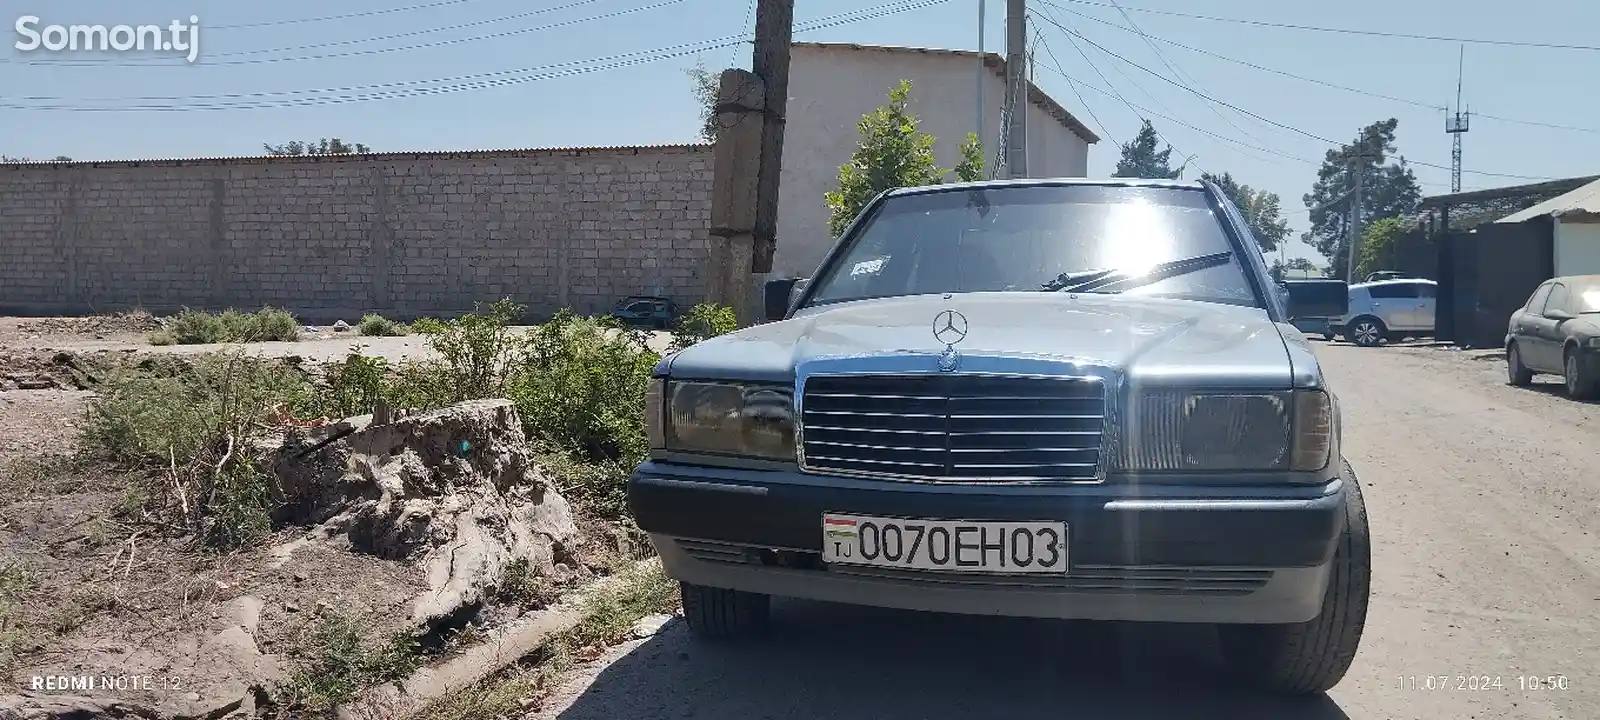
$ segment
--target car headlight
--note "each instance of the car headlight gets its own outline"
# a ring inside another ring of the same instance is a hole
[[[1152,393],[1139,396],[1126,413],[1120,456],[1123,469],[1133,471],[1251,471],[1274,470],[1315,471],[1328,466],[1333,442],[1332,402],[1326,392],[1309,390],[1288,392],[1242,393]]]
[[[1594,349],[1600,349],[1600,337],[1593,337],[1586,340],[1585,345],[1587,348]]]
[[[792,461],[795,456],[792,388],[720,382],[679,382],[664,378],[653,378],[647,393],[647,433],[652,450],[709,454]]]

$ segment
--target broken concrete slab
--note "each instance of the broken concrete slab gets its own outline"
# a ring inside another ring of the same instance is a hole
[[[375,424],[371,416],[352,418],[304,433],[292,428],[272,460],[282,506],[280,521],[320,524],[327,537],[343,538],[353,551],[416,564],[428,578],[429,589],[415,597],[410,619],[420,627],[432,627],[482,603],[503,583],[506,570],[515,559],[525,560],[530,570],[543,577],[559,578],[579,564],[571,560],[580,535],[570,506],[535,463],[514,405],[508,400],[482,400]]]

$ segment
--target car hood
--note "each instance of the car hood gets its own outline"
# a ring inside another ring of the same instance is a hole
[[[760,325],[704,341],[664,360],[659,368],[676,378],[719,379],[761,382],[793,382],[797,365],[812,360],[898,354],[938,355],[946,346],[934,337],[934,318],[947,309],[957,311],[968,320],[968,335],[954,346],[962,355],[1066,360],[1109,366],[1132,381],[1161,385],[1291,388],[1293,364],[1281,330],[1262,309],[1203,302],[1116,295],[1033,293],[965,293],[868,300],[806,308],[791,319]]]

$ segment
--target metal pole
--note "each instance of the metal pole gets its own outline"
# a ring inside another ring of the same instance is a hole
[[[985,48],[986,10],[986,0],[978,0],[978,13],[977,46],[978,57],[977,70],[976,103],[976,134],[981,144],[985,141],[985,109],[984,93],[986,81],[987,69]]]
[[[1006,107],[1010,108],[1009,127],[1007,131],[1007,167],[1009,178],[1028,178],[1025,120],[1029,94],[1027,60],[1026,0],[1007,0],[1007,100]]]
[[[1361,213],[1363,194],[1364,163],[1367,156],[1362,148],[1354,157],[1354,180],[1350,212],[1347,266],[1347,283],[1354,284],[1357,267],[1357,258],[1360,248],[1362,236],[1362,217]]]

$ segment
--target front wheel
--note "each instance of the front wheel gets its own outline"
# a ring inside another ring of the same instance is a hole
[[[1236,625],[1220,628],[1224,654],[1232,668],[1247,681],[1268,691],[1295,694],[1322,693],[1335,686],[1344,676],[1356,655],[1363,632],[1370,592],[1371,561],[1369,528],[1361,490],[1353,469],[1345,461],[1342,472],[1346,496],[1346,526],[1334,556],[1329,581],[1319,615],[1309,622],[1289,625]]]
[[[1511,386],[1526,386],[1532,383],[1533,372],[1526,367],[1521,360],[1519,347],[1513,343],[1507,350],[1507,359],[1508,381]]]
[[[701,638],[713,640],[726,640],[747,638],[759,634],[766,627],[770,612],[770,596],[727,589],[707,587],[680,582],[680,592],[685,619],[692,633]]]
[[[1348,327],[1345,337],[1355,344],[1362,347],[1374,347],[1379,345],[1387,335],[1387,329],[1379,319],[1368,316],[1363,316],[1352,321]]]
[[[1567,394],[1570,398],[1578,400],[1590,400],[1596,395],[1597,378],[1584,366],[1583,360],[1576,348],[1568,347],[1564,355],[1564,377]]]

